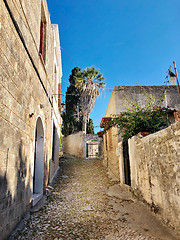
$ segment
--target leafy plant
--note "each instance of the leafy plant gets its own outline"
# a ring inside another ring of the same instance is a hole
[[[121,134],[123,139],[127,139],[132,137],[140,132],[144,132],[153,133],[160,130],[162,128],[164,128],[168,126],[169,121],[167,115],[167,113],[168,109],[164,107],[158,106],[157,105],[149,107],[148,106],[143,108],[142,108],[138,106],[134,105],[126,111],[123,112],[118,115],[114,115],[110,124],[112,126],[117,126]]]
[[[62,136],[60,136],[59,145],[59,149],[61,152],[63,148],[62,143]]]
[[[169,123],[168,114],[167,116],[168,108],[162,107],[161,105],[164,100],[165,94],[164,96],[164,92],[157,103],[155,97],[151,96],[151,98],[142,86],[141,88],[145,95],[147,99],[147,103],[145,107],[142,107],[136,103],[133,103],[133,102],[126,99],[129,103],[131,107],[126,107],[126,111],[121,112],[120,114],[116,114],[112,115],[112,119],[109,121],[103,122],[100,126],[104,128],[104,132],[110,128],[110,127],[117,126],[120,133],[123,139],[127,139],[132,137],[132,136],[136,135],[140,132],[144,132],[153,133],[160,130],[161,129],[167,127]]]

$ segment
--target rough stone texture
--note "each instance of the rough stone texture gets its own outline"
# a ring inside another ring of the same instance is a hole
[[[24,231],[20,231],[19,234],[15,239],[44,239],[71,240],[75,239],[84,240],[89,239],[93,240],[97,239],[112,240],[173,240],[177,239],[174,234],[160,224],[158,220],[150,212],[143,203],[138,202],[129,190],[129,188],[118,184],[107,177],[106,170],[102,166],[100,160],[82,160],[74,158],[70,159],[64,158],[64,161],[61,161],[63,173],[59,178],[54,188],[51,188],[51,193],[47,199],[47,202],[43,208],[31,215],[29,219],[25,221],[25,227]]]
[[[166,87],[166,91],[164,86],[141,86],[144,88],[143,92],[140,86],[115,86],[113,90],[115,94],[116,114],[127,109],[125,109],[126,106],[130,106],[130,102],[127,101],[131,101],[138,104],[143,107],[146,105],[147,101],[147,97],[144,93],[144,89],[150,98],[151,96],[155,97],[157,104],[165,90],[165,93],[166,92],[164,101],[161,105],[166,107],[168,106],[175,109],[180,109],[180,103],[179,96],[177,88],[177,86],[170,86]]]
[[[103,137],[104,147],[104,156],[103,165],[107,167],[109,171],[111,171],[118,180],[120,176],[119,175],[119,157],[117,153],[118,143],[118,138],[116,137],[118,134],[117,128],[116,127],[110,128],[112,129],[107,130]]]
[[[125,182],[124,166],[124,162],[123,149],[123,145],[122,141],[118,143],[118,151],[117,155],[119,156],[119,166],[120,176],[119,174],[120,183],[124,184]]]
[[[53,177],[58,166],[58,159],[56,156],[56,162],[49,178],[49,169],[52,153],[52,121],[53,119],[58,129],[60,124],[60,116],[54,101],[53,103],[54,111],[52,108],[36,72],[19,36],[5,5],[4,1],[0,1],[0,92],[0,220],[0,233],[1,239],[6,238],[10,232],[20,220],[23,215],[30,207],[32,199],[34,156],[35,135],[36,121],[39,116],[42,120],[44,132],[44,191],[46,185]],[[53,92],[54,65],[55,63],[54,54],[54,33],[57,29],[52,30],[46,1],[25,1],[7,0],[9,7],[20,30],[27,48],[38,71],[48,95],[51,100]],[[42,8],[44,12],[46,20],[46,58],[44,63],[39,53],[41,13]],[[61,79],[61,66],[59,62],[59,68],[58,78]],[[58,38],[56,44],[58,49]],[[41,108],[39,104],[43,104]]]
[[[62,141],[63,147],[63,151],[64,153],[79,157],[79,158],[83,158],[83,134],[84,136],[83,132],[77,132],[79,133],[72,134],[66,137],[63,137]]]
[[[138,194],[140,196],[149,204],[151,205],[155,212],[159,213],[160,217],[167,223],[173,227],[180,231],[179,227],[180,219],[180,184],[180,122],[177,122],[169,127],[156,133],[150,135],[141,139],[134,137],[129,140],[129,153],[130,157],[131,177],[131,184]]]

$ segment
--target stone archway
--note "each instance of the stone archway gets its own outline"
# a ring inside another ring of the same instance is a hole
[[[32,202],[33,206],[40,200],[43,195],[43,188],[44,170],[44,132],[42,120],[39,116],[36,123],[35,138],[35,145],[34,158],[34,162],[33,181],[33,191]]]

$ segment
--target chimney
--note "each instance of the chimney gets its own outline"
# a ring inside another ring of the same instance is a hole
[[[170,80],[171,85],[176,85],[176,79],[175,81],[176,75],[174,73],[169,70],[169,74]]]

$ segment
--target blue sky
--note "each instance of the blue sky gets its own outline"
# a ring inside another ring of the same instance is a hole
[[[180,66],[180,13],[180,0],[81,0],[47,0],[51,19],[51,22],[59,25],[61,46],[64,50],[62,50],[62,65],[63,69],[62,86],[63,93],[65,93],[68,86],[68,79],[72,69],[77,65],[82,69],[92,66],[97,66],[106,79],[106,89],[104,92],[96,101],[95,106],[91,114],[95,126],[99,126],[101,119],[104,115],[110,98],[113,87],[119,85],[136,85],[137,82],[142,85],[163,85],[167,70],[172,63],[172,61],[176,61],[178,70]],[[99,131],[99,127],[94,130]]]

